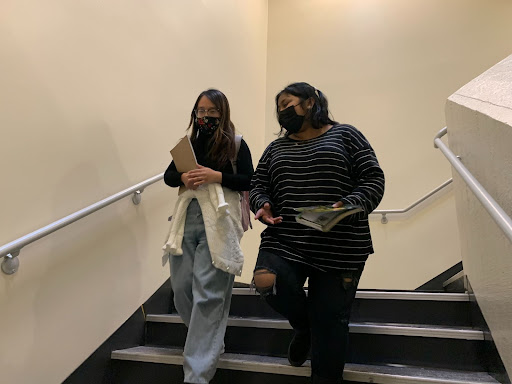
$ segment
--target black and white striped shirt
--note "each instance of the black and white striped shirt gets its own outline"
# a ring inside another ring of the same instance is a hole
[[[262,232],[260,249],[325,271],[360,268],[373,250],[367,215],[372,212],[381,201],[384,191],[384,175],[371,146],[364,136],[354,126],[339,124],[315,138],[301,141],[285,137],[278,138],[267,147],[262,156],[252,179],[250,197],[251,208],[255,212],[267,202],[272,205],[274,216],[283,216],[283,223],[269,226]],[[296,208],[317,205],[330,205],[340,200],[345,204],[357,204],[363,207],[365,211],[344,218],[329,232],[322,232],[295,222]]]

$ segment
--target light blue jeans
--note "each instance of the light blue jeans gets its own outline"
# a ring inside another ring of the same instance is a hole
[[[184,352],[184,383],[207,384],[215,374],[220,354],[223,352],[225,335],[234,279],[233,275],[215,268],[212,261],[207,241],[201,209],[197,200],[193,199],[188,206],[182,247],[183,256],[170,256],[171,282],[174,293],[174,304],[180,316],[188,329]]]

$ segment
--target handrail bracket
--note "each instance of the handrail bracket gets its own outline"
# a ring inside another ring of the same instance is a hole
[[[2,272],[8,275],[11,275],[17,272],[19,267],[19,260],[18,256],[20,252],[19,250],[10,253],[4,256],[1,264],[1,268]]]
[[[132,196],[132,201],[134,205],[139,205],[142,199],[142,190],[138,190],[134,192]]]

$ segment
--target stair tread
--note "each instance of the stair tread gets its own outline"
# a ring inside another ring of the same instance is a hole
[[[459,326],[435,325],[392,323],[360,322],[350,322],[350,333],[363,333],[396,335],[409,336],[432,337],[452,338],[470,340],[484,340],[484,333],[482,330],[469,327]],[[284,319],[273,319],[258,317],[247,317],[229,316],[228,321],[228,326],[233,327],[247,327],[260,328],[283,329],[292,329],[288,321]],[[148,314],[146,320],[149,322],[182,324],[183,322],[178,314]]]
[[[385,384],[414,384],[419,383],[442,384],[500,384],[486,372],[469,372],[396,365],[376,365],[346,364],[344,378],[349,381],[378,383]],[[224,353],[220,358],[218,367],[222,369],[268,373],[296,376],[310,376],[310,367],[308,360],[303,367],[292,367],[285,358],[255,355]],[[112,352],[112,359],[152,363],[179,365],[183,364],[182,349],[148,346],[139,346]]]
[[[404,300],[427,301],[456,301],[469,302],[470,300],[468,293],[440,292],[405,291],[367,290],[358,290],[356,294],[356,299],[390,300]],[[242,295],[256,296],[260,294],[253,289],[249,288],[233,288],[233,295],[237,296]]]

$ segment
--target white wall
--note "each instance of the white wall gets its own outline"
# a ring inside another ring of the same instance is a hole
[[[171,159],[169,150],[185,132],[190,111],[199,92],[208,87],[217,87],[227,94],[231,104],[235,124],[257,156],[263,149],[267,27],[267,2],[263,0],[111,1],[107,2],[50,0],[0,0],[0,124],[2,149],[0,153],[1,196],[0,245],[5,243],[165,170]],[[0,273],[0,372],[4,383],[60,383],[150,296],[169,275],[168,265],[162,268],[161,249],[168,224],[166,220],[175,200],[176,193],[162,184],[145,190],[142,205],[135,207],[128,198],[22,250],[20,271],[11,277]],[[244,241],[244,248],[257,240],[257,232]]]
[[[379,209],[403,209],[451,177],[449,165],[440,153],[433,148],[433,137],[444,125],[444,103],[447,97],[466,82],[510,53],[512,48],[511,2],[500,0],[481,1],[473,0],[388,0],[271,0],[269,6],[266,143],[273,140],[278,129],[274,113],[274,95],[290,82],[308,81],[327,95],[334,118],[340,122],[353,124],[363,132],[373,145],[387,178],[386,193]],[[426,213],[382,226],[378,220],[371,222],[376,252],[369,260],[361,283],[362,288],[414,289],[461,260],[453,196],[443,198],[427,209]]]
[[[461,162],[475,177],[503,209],[512,218],[512,151],[512,55],[504,60],[451,95],[446,106],[446,113],[451,150],[461,158]],[[471,285],[508,373],[512,375],[512,325],[510,321],[512,317],[512,243],[506,237],[456,172],[454,170],[457,209],[463,262]]]

